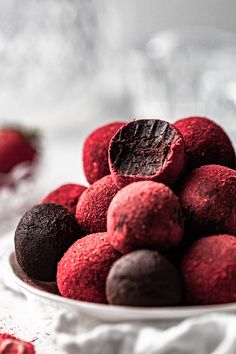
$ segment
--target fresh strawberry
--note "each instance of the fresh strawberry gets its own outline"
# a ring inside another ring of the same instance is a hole
[[[0,354],[35,354],[35,352],[33,344],[29,342],[22,341],[18,339],[11,335],[7,334],[3,333],[5,334],[0,334]]]
[[[32,163],[35,159],[37,155],[37,150],[32,143],[30,137],[25,134],[21,129],[15,128],[2,128],[0,131],[0,173],[8,174],[15,166],[25,162]]]

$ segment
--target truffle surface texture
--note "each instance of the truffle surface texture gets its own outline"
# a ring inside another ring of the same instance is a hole
[[[213,236],[205,237],[196,241],[186,253],[182,262],[182,274],[184,282],[185,294],[186,299],[189,304],[216,304],[234,302],[236,301],[236,239],[234,236],[226,235],[217,235]]]
[[[231,141],[223,129],[217,124],[208,118],[202,117],[189,117],[177,121],[174,125],[181,133],[185,141],[186,152],[187,156],[187,168],[191,169],[199,167],[202,165],[215,164],[231,167],[231,168],[235,167],[235,153]]]
[[[130,184],[119,191],[110,204],[107,217],[107,228],[109,240],[112,246],[122,253],[125,254],[141,248],[148,248],[160,250],[166,250],[172,247],[176,247],[182,239],[184,226],[182,211],[178,198],[169,187],[160,183],[149,181],[143,181]]]
[[[111,174],[102,178],[93,184],[88,188],[84,192],[81,196],[78,202],[76,209],[76,217],[79,224],[83,232],[86,234],[96,233],[101,232],[105,232],[106,230],[107,211],[111,201],[118,191],[117,187],[114,183]]]
[[[35,206],[27,212],[25,214],[20,221],[15,232],[15,249],[17,261],[23,270],[31,277],[38,280],[47,281],[53,281],[56,277],[57,264],[64,253],[81,235],[78,224],[75,218],[67,209],[60,205],[48,203]]]
[[[108,273],[112,265],[121,255],[111,246],[107,240],[107,233],[99,233],[86,236],[73,244],[64,255],[58,264],[57,279],[58,288],[62,296],[73,299],[78,300],[99,303],[107,303],[105,293],[105,284]]]
[[[185,168],[185,145],[184,140],[178,129],[171,124],[162,120],[152,119],[141,119],[130,123],[121,128],[111,140],[109,150],[109,160],[110,170],[115,183],[121,188],[130,183],[145,180],[151,180],[171,185],[175,183],[183,173]]]
[[[216,165],[206,165],[194,170],[189,173],[181,185],[178,193],[185,217],[186,221],[185,223],[187,234],[196,236],[197,237],[223,233],[236,235],[236,171],[227,167]]]
[[[87,181],[91,184],[110,173],[108,162],[108,151],[110,140],[119,129],[124,126],[125,122],[115,122],[103,126],[97,129],[89,135],[84,144],[83,151],[83,162],[84,170]]]
[[[75,215],[76,206],[81,195],[86,189],[86,187],[78,184],[64,184],[51,192],[45,197],[44,198],[41,203],[43,204],[48,203],[53,203],[61,205],[68,209],[71,213]]]
[[[180,304],[182,293],[182,286],[180,276],[177,271],[169,261],[162,256],[157,251],[145,250],[138,250],[122,257],[114,263],[108,275],[106,285],[106,291],[108,302],[115,305],[140,306],[172,306]]]

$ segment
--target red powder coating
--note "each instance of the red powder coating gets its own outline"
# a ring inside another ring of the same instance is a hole
[[[187,166],[189,170],[203,165],[212,164],[216,164],[231,167],[235,167],[235,153],[232,145],[228,137],[222,128],[214,122],[207,118],[199,117],[189,117],[177,121],[174,125],[178,128],[185,140],[186,147],[186,151],[188,158]]]
[[[120,188],[134,182],[147,180],[148,181],[154,181],[163,183],[167,185],[171,185],[175,184],[185,171],[185,145],[184,140],[178,129],[168,122],[156,119],[141,119],[130,122],[119,130],[111,140],[109,148],[109,163],[111,174],[115,184]]]
[[[34,346],[31,343],[20,340],[9,334],[0,334],[0,354],[35,354]]]
[[[160,183],[149,181],[144,181],[131,184],[119,191],[112,201],[108,210],[107,222],[108,238],[112,246],[122,253],[127,253],[142,248],[148,248],[162,250],[166,250],[179,244],[182,238],[183,232],[183,219],[181,207],[178,199],[168,187]]]
[[[226,167],[217,165],[206,165],[192,171],[187,176],[180,187],[179,196],[183,209],[186,220],[187,235],[194,235],[198,236],[224,233],[236,235],[236,171]]]
[[[182,274],[185,285],[185,293],[188,304],[216,304],[232,302],[236,302],[236,238],[228,235],[220,235],[214,236],[206,237],[196,241],[186,253],[183,259],[182,266]]]
[[[50,193],[43,199],[41,203],[43,204],[48,203],[54,203],[59,204],[67,208],[71,213],[75,215],[76,206],[81,195],[87,188],[84,186],[76,184],[65,184],[54,190]]]
[[[99,128],[89,135],[84,144],[83,153],[83,162],[85,175],[89,183],[91,184],[110,173],[108,162],[108,150],[109,144],[111,139],[114,135],[126,122],[116,122],[109,124],[105,125]]]
[[[111,175],[108,175],[99,180],[89,187],[81,196],[77,205],[76,210],[76,218],[82,231],[86,234],[101,232],[106,232],[106,225],[107,211],[111,201],[115,195],[118,191],[118,189],[113,182]]]
[[[8,173],[17,165],[24,162],[32,162],[35,158],[37,154],[36,150],[32,146],[28,140],[19,132],[14,130],[8,129],[4,129],[0,131],[0,173]]]
[[[121,255],[107,242],[107,233],[98,233],[86,236],[73,244],[64,255],[58,264],[57,277],[57,285],[62,296],[78,300],[99,303],[107,303],[105,292],[105,284],[108,273],[112,265]]]

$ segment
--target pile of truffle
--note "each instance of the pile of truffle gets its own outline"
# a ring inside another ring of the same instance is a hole
[[[94,131],[85,141],[83,152],[84,173],[91,186],[87,187],[75,184],[63,185],[53,191],[22,217],[15,234],[15,248],[17,261],[26,274],[36,280],[51,282],[56,282],[60,294],[65,297],[83,301],[133,306],[172,306],[190,304],[216,304],[236,301],[236,186],[235,153],[229,138],[220,126],[207,118],[192,117],[179,120],[174,125],[162,120],[146,119],[108,124]]]

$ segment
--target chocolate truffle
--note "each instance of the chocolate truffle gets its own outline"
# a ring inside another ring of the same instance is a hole
[[[76,217],[79,224],[83,232],[86,234],[101,232],[106,232],[106,227],[107,211],[111,201],[115,195],[118,191],[118,189],[114,183],[110,174],[99,180],[89,187],[81,196],[77,205],[76,210]]]
[[[79,227],[75,218],[67,209],[60,205],[47,203],[49,204],[36,205],[23,216],[18,225],[15,234],[15,249],[17,261],[27,275],[35,279],[45,281],[55,281],[57,265],[58,262],[70,245],[74,243],[81,235]]]
[[[120,188],[130,183],[145,180],[151,180],[171,185],[177,181],[182,174],[185,166],[185,145],[184,140],[177,128],[165,121],[153,119],[143,119],[134,121],[126,125],[118,131],[111,141],[109,151],[109,160],[110,170],[114,181]]]
[[[231,167],[235,167],[235,153],[233,147],[229,138],[221,127],[214,122],[207,118],[201,117],[188,117],[180,120],[173,124],[178,128],[185,140],[187,159],[187,169],[193,169],[202,165],[215,164]]]
[[[181,300],[181,296],[182,288],[179,274],[169,261],[162,256],[157,251],[145,250],[138,250],[122,257],[114,263],[108,275],[106,283],[106,293],[108,301],[111,304],[117,305],[138,306],[171,306],[178,305]]]
[[[200,236],[225,233],[236,235],[236,171],[226,167],[217,165],[206,165],[194,170],[189,173],[181,185],[179,191],[179,196],[183,209],[186,220],[186,225],[187,235],[191,235]]]
[[[232,302],[236,302],[236,239],[234,236],[226,235],[219,235],[215,236],[205,237],[196,241],[186,253],[183,259],[182,266],[182,274],[184,281],[186,299],[189,304],[216,304]]]
[[[122,253],[128,253],[137,249],[144,248],[148,248],[162,250],[166,250],[179,244],[182,238],[183,232],[183,219],[181,207],[179,201],[170,188],[160,183],[149,181],[143,181],[130,184],[119,191],[110,204],[107,217],[107,229],[110,243],[115,248]]]
[[[64,255],[58,264],[57,277],[57,285],[62,296],[73,299],[78,300],[99,303],[106,303],[105,286],[107,275],[112,265],[121,255],[111,246],[107,240],[107,233],[98,233],[89,235],[75,242]]]
[[[126,123],[122,122],[115,122],[103,126],[99,128],[89,135],[84,144],[83,151],[83,163],[85,175],[89,183],[91,184],[110,173],[108,162],[108,149],[111,138],[115,135],[114,134]]]
[[[76,206],[81,195],[86,189],[86,187],[78,184],[66,184],[59,187],[51,192],[45,197],[44,198],[41,203],[43,204],[48,203],[55,203],[63,206],[68,209],[71,213],[75,215]]]

